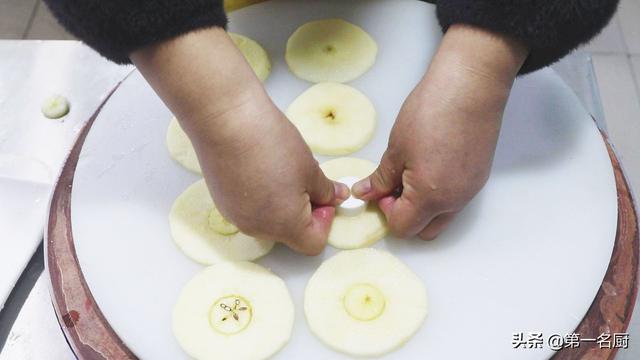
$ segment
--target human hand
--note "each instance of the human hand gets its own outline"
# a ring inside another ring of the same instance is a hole
[[[454,25],[448,31],[425,76],[405,101],[391,133],[388,147],[377,170],[368,178],[354,185],[352,190],[355,196],[368,200],[377,200],[388,221],[391,232],[400,237],[411,237],[416,235],[427,240],[435,238],[484,185],[487,181],[499,133],[502,115],[514,79],[528,52],[516,41],[469,26]]]
[[[202,168],[204,177],[221,214],[245,233],[259,238],[282,242],[296,251],[311,255],[319,253],[325,246],[336,205],[349,196],[346,185],[334,183],[326,178],[297,130],[275,106],[245,60],[222,29],[213,28],[198,31],[134,52],[131,57],[150,84],[177,117],[192,142]]]
[[[245,233],[260,238],[282,242],[294,250],[309,255],[315,255],[324,249],[335,211],[335,206],[348,197],[349,192],[346,186],[327,179],[296,129],[263,92],[247,96],[244,102],[211,120],[211,125],[200,128],[191,137],[208,185],[217,206],[223,215]]]

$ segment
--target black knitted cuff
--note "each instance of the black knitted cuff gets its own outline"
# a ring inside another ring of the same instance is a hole
[[[184,0],[180,1],[164,0],[45,0],[56,17],[66,29],[105,57],[119,64],[130,63],[129,54],[136,49],[183,34],[196,29],[217,26],[226,28],[227,20],[222,0]]]
[[[581,44],[586,42],[598,33],[609,21],[617,8],[618,0],[437,0],[437,15],[444,32],[451,24],[462,23],[478,26],[493,31],[510,35],[519,40],[529,47],[530,53],[521,69],[520,74],[531,72],[557,61]]]

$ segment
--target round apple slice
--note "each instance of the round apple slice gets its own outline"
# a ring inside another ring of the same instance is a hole
[[[287,117],[297,128],[306,142],[314,153],[322,155],[345,155],[357,151],[369,142],[375,132],[376,124],[376,112],[374,106],[366,96],[356,89],[346,85],[337,83],[321,83],[313,86],[296,98],[287,109]]]
[[[341,19],[325,19],[304,24],[293,33],[287,42],[285,59],[291,71],[299,78],[312,82],[349,82],[364,74],[375,62],[377,53],[377,45],[373,38],[360,27]]]
[[[350,209],[346,211],[342,211],[340,207],[344,204],[338,208],[329,233],[328,241],[331,246],[342,249],[354,249],[369,246],[381,239],[387,234],[388,230],[385,217],[375,202],[371,202],[366,205],[363,211],[356,213],[350,213]],[[355,158],[344,157],[326,161],[320,166],[326,176],[330,179],[336,181],[342,181],[346,178],[356,178],[358,181],[365,178],[375,171],[377,165],[367,160]],[[344,202],[349,203],[350,199]]]
[[[253,40],[243,35],[229,32],[231,38],[239,49],[259,79],[264,82],[270,74],[271,70],[271,65],[268,54],[260,44]]]
[[[260,240],[242,233],[222,216],[215,206],[206,186],[204,180],[199,180],[186,189],[176,200],[173,205],[169,216],[170,230],[175,243],[186,256],[199,263],[207,265],[225,261],[251,261],[263,256],[271,250],[274,244],[272,241]]]
[[[174,160],[188,170],[201,175],[202,171],[196,154],[192,144],[190,140],[179,124],[176,118],[174,116],[170,122],[166,135],[166,140],[167,148],[172,159]]]
[[[284,281],[263,267],[249,262],[226,262],[210,266],[194,276],[183,289],[173,310],[172,322],[174,335],[185,352],[196,360],[223,359],[264,359],[270,357],[284,347],[290,338],[294,319],[294,306]]]
[[[379,356],[389,352],[406,343],[421,326],[427,313],[427,302],[426,291],[422,282],[411,270],[398,259],[387,252],[371,248],[343,251],[324,262],[312,276],[307,285],[304,298],[304,308],[307,321],[312,332],[325,344],[335,350],[354,356]]]

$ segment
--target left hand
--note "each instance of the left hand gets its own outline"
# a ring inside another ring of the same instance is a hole
[[[294,250],[309,255],[315,255],[324,250],[336,206],[349,195],[345,185],[333,182],[326,178],[300,134],[271,100],[253,71],[224,29],[213,27],[192,32],[136,50],[131,55],[132,60],[148,81],[177,117],[193,145],[202,168],[204,178],[220,212],[244,233],[262,239],[282,242]]]
[[[518,41],[465,25],[454,25],[448,31],[426,74],[404,103],[391,133],[389,145],[377,170],[368,178],[353,186],[354,195],[366,200],[377,200],[388,221],[391,231],[398,237],[411,237],[416,235],[427,240],[435,238],[484,185],[488,179],[499,133],[502,115],[514,79],[527,54],[526,50]],[[401,188],[399,197],[393,192]]]

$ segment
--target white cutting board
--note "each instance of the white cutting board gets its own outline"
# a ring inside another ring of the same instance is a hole
[[[549,350],[513,350],[511,343],[513,332],[571,333],[587,311],[601,283],[610,258],[616,230],[617,205],[613,172],[603,141],[592,120],[567,86],[549,69],[518,79],[509,103],[492,176],[487,185],[443,235],[434,242],[388,239],[375,245],[395,253],[423,279],[429,294],[430,312],[421,330],[403,347],[387,356],[392,359],[426,358],[433,359],[545,359],[553,353]],[[79,161],[72,197],[72,223],[78,258],[89,286],[104,315],[126,344],[142,359],[187,359],[172,336],[170,318],[173,305],[182,287],[201,267],[180,254],[170,238],[168,215],[172,202],[186,187],[199,178],[170,160],[164,143],[165,133],[171,114],[138,73],[129,77],[106,105],[89,134]],[[281,0],[253,6],[231,14],[230,29],[260,41],[272,57],[273,71],[265,86],[282,110],[309,85],[290,74],[283,59],[286,38],[300,25],[315,18],[340,17],[364,27],[379,43],[379,57],[372,70],[350,84],[364,92],[374,103],[379,114],[379,129],[369,145],[354,155],[377,161],[385,148],[390,127],[402,103],[427,66],[440,37],[433,6],[412,0],[344,1],[310,1]],[[329,248],[319,257],[307,258],[279,246],[259,262],[286,280],[296,306],[296,321],[290,343],[275,357],[286,358],[326,359],[343,357],[322,345],[307,329],[302,308],[303,290],[307,280],[323,259],[336,252]]]

